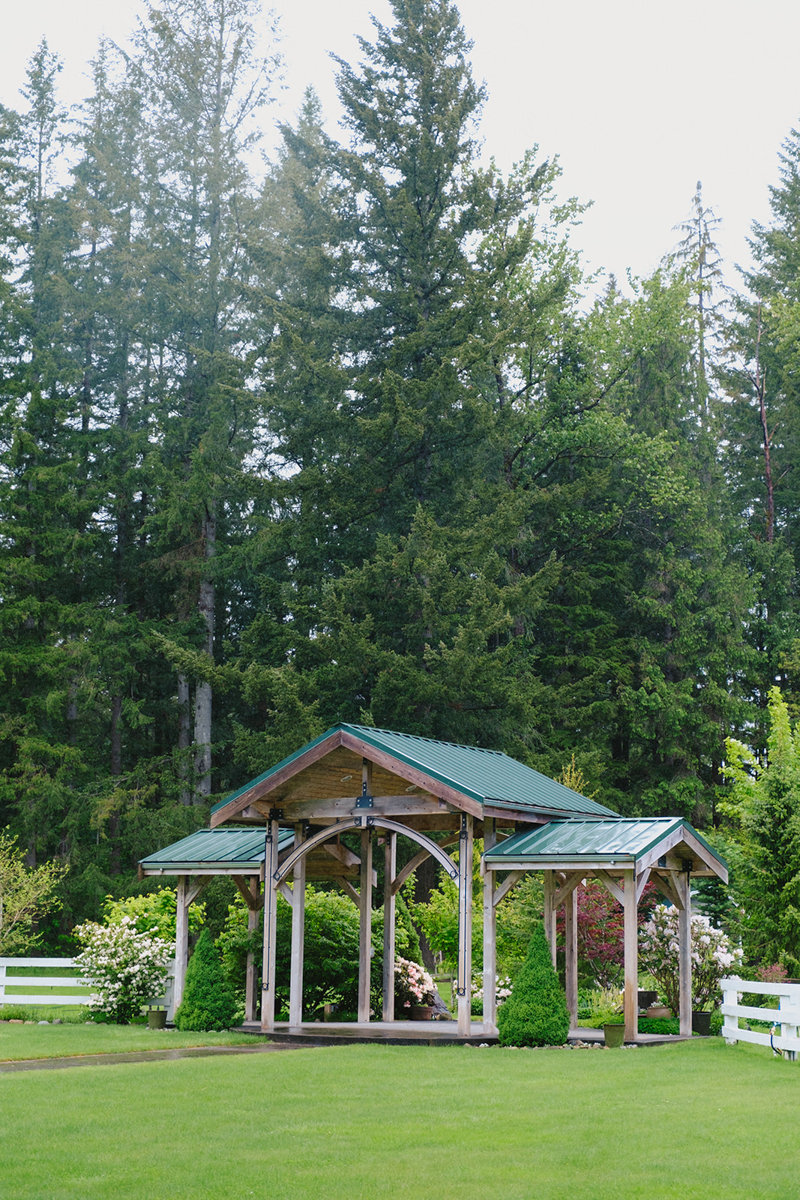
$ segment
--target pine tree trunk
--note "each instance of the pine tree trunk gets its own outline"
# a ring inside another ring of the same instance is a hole
[[[192,796],[188,781],[189,775],[189,762],[187,752],[191,744],[190,686],[187,676],[181,672],[178,677],[178,698],[179,720],[178,738],[179,762],[179,774],[183,782],[180,795],[181,803],[187,805],[191,803]]]
[[[195,803],[201,803],[211,792],[212,685],[208,682],[198,680],[195,692],[194,742],[196,747],[195,758]],[[207,574],[201,581],[199,590],[198,609],[204,623],[206,632],[204,649],[209,658],[213,660],[214,646],[214,622],[215,588],[212,578]],[[202,524],[202,535],[205,557],[208,562],[215,554],[216,518],[213,507],[205,512]]]

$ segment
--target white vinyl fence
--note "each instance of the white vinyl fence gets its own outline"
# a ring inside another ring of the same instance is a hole
[[[724,1021],[721,1033],[729,1045],[741,1041],[767,1046],[784,1052],[789,1059],[796,1061],[800,1043],[800,984],[778,983],[765,983],[730,977],[720,981],[723,997],[722,1012]],[[762,1008],[739,1003],[742,993],[779,997],[779,1008]],[[771,1023],[775,1028],[774,1033],[741,1028],[739,1024],[740,1017]]]
[[[71,1006],[78,1007],[88,1003],[92,991],[90,983],[79,976],[78,969],[71,958],[0,957],[0,1007],[17,1005],[28,1007],[53,1006]],[[151,999],[152,1005],[167,1006],[167,1019],[171,1021],[173,1014],[174,959],[169,968],[169,975],[165,995]],[[61,975],[20,975],[16,973],[16,968],[59,969],[65,973]],[[71,989],[66,992],[59,989]]]

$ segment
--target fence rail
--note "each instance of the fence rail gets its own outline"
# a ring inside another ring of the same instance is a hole
[[[92,993],[92,983],[79,975],[73,958],[0,957],[0,1005],[79,1007],[87,1004]],[[152,999],[151,1004],[166,1007],[169,1021],[173,1016],[173,987],[174,961],[169,965],[169,977],[164,995]],[[72,970],[75,974],[54,976],[40,975],[16,975],[13,970],[21,968],[42,970],[49,969]],[[45,989],[73,988],[73,994],[27,991],[23,989]],[[74,994],[74,989],[81,989],[80,994]]]
[[[728,976],[720,981],[723,997],[722,1012],[724,1019],[721,1033],[729,1045],[740,1041],[767,1046],[783,1051],[791,1061],[797,1061],[797,1054],[800,1049],[800,984],[776,983],[765,983]],[[779,1008],[764,1008],[738,1003],[743,993],[779,997]],[[780,1027],[780,1032],[769,1033],[739,1028],[739,1018],[759,1020]]]
[[[69,958],[38,958],[28,957],[8,958],[0,957],[0,1004],[47,1006],[80,1006],[88,1002],[91,992],[89,982],[79,976],[73,960]],[[14,975],[14,970],[21,968],[73,970],[73,975],[48,976],[44,975]],[[82,989],[80,994],[60,994],[56,992],[28,992],[23,989],[56,989],[63,988]]]

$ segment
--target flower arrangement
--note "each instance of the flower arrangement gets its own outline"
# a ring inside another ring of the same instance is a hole
[[[428,972],[420,965],[412,961],[404,959],[398,956],[395,960],[395,999],[404,1008],[434,1004],[435,988],[433,980]]]
[[[696,915],[691,917],[691,948],[693,1007],[700,1009],[717,1001],[720,979],[741,964],[742,950],[732,947],[728,936],[711,925],[707,917]],[[658,905],[653,911],[651,919],[644,927],[640,941],[640,960],[642,967],[654,977],[664,995],[667,1003],[674,1013],[679,1012],[679,914],[677,908]]]
[[[513,985],[509,976],[503,976],[495,975],[496,1001],[498,1009],[512,995]],[[483,1002],[484,993],[483,982],[483,974],[476,971],[473,975],[471,991],[473,1003],[479,1004]]]
[[[77,927],[74,932],[84,950],[74,959],[83,977],[88,979],[96,991],[90,998],[90,1008],[118,1024],[126,1024],[140,1012],[142,1005],[164,991],[170,962],[175,951],[171,943],[137,930],[134,918],[124,915],[118,923],[105,926],[90,922]]]

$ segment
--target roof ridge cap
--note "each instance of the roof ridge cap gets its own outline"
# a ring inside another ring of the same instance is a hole
[[[448,741],[442,738],[433,738],[418,734],[413,734],[381,727],[359,725],[351,722],[342,722],[340,726],[370,732],[388,734],[392,736],[417,740],[437,745],[449,746],[455,748],[473,751],[482,754],[490,754],[507,758],[511,757],[503,751],[486,748],[463,743]],[[519,761],[511,759],[515,762]]]

